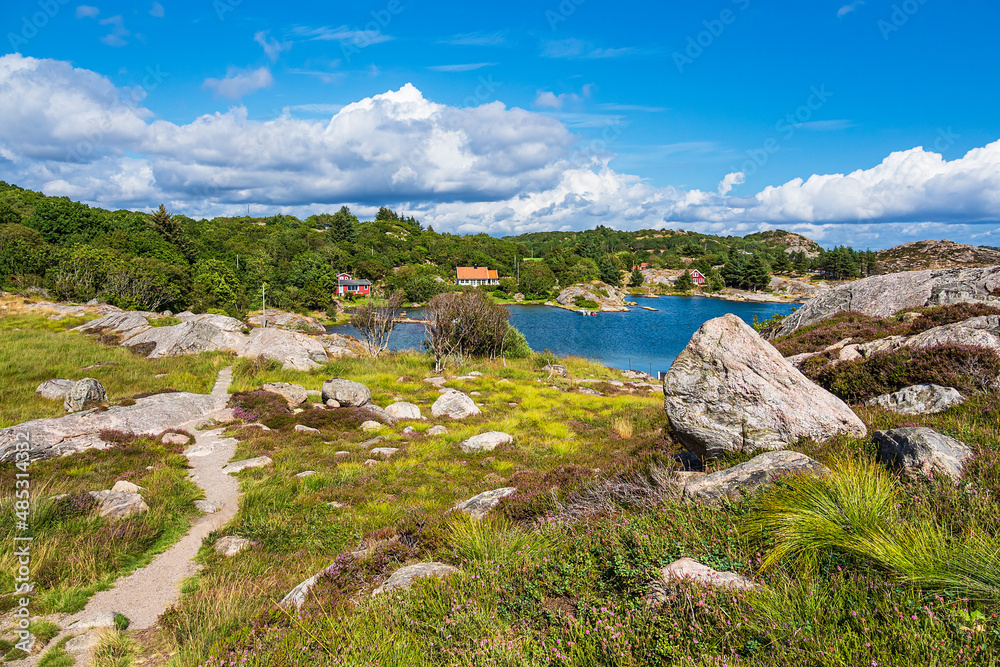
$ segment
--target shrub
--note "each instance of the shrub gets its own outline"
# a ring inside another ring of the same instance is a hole
[[[260,390],[249,392],[237,392],[232,395],[228,405],[234,409],[234,416],[247,422],[254,422],[258,421],[267,422],[278,416],[289,414],[287,403],[280,395]]]
[[[513,359],[521,359],[526,358],[532,355],[532,351],[524,335],[512,325],[509,326],[507,337],[504,347],[504,356]]]
[[[845,400],[860,402],[916,384],[931,383],[955,388],[964,393],[974,393],[989,388],[1000,373],[1000,357],[992,350],[972,346],[943,345],[919,349],[907,348],[874,354],[867,358],[830,365],[820,358],[814,363],[803,363],[802,372],[818,384]]]
[[[581,308],[594,310],[600,308],[600,305],[596,302],[592,300],[579,296],[574,299],[574,304]]]

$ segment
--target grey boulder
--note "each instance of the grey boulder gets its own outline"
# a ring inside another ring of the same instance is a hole
[[[126,518],[135,514],[147,511],[149,507],[138,493],[120,492],[109,490],[104,490],[90,493],[98,503],[97,511],[100,516],[114,520]]]
[[[866,426],[845,403],[808,379],[739,317],[728,314],[708,321],[694,334],[686,347],[676,358],[664,379],[665,407],[673,433],[682,444],[701,458],[712,458],[731,452],[749,453],[785,449],[805,437],[822,442],[841,433],[862,438],[866,433]]]
[[[758,588],[754,582],[742,576],[732,572],[720,572],[693,559],[684,557],[666,566],[661,569],[659,578],[650,583],[650,590],[648,598],[651,602],[658,603],[666,602],[669,596],[675,592],[679,584],[686,582],[702,586],[737,591],[745,591]]]
[[[218,540],[214,546],[214,550],[221,555],[228,557],[232,557],[253,546],[255,542],[246,538],[235,536],[226,536]]]
[[[75,381],[67,379],[52,379],[41,383],[35,391],[44,398],[51,400],[63,400],[75,384]]]
[[[453,509],[453,511],[460,512],[468,515],[474,519],[480,519],[487,513],[498,505],[500,501],[516,492],[516,487],[505,487],[481,493],[463,502],[458,503]]]
[[[475,453],[494,450],[499,445],[508,443],[513,441],[513,436],[503,432],[492,431],[470,437],[466,440],[459,443],[460,448],[467,453]]]
[[[942,412],[954,406],[964,403],[967,399],[956,389],[933,384],[922,384],[903,388],[896,392],[875,397],[868,401],[868,406],[878,406],[896,413],[906,415],[933,414]]]
[[[160,327],[151,327],[128,337],[123,340],[122,345],[131,348],[137,348],[149,358],[164,358],[213,351],[230,351],[238,354],[245,344],[246,337],[242,333],[242,323],[234,318],[220,315],[205,314],[193,317],[176,325]]]
[[[423,419],[419,407],[413,403],[405,402],[396,402],[388,405],[384,411],[396,419],[407,420],[418,420]]]
[[[450,390],[443,393],[432,405],[431,410],[433,417],[448,417],[454,419],[462,419],[471,416],[481,414],[481,410],[476,406],[472,398],[460,392],[454,390]]]
[[[373,596],[397,590],[405,590],[410,588],[417,579],[428,578],[438,578],[459,572],[458,568],[439,562],[427,562],[406,566],[395,571],[384,584],[373,591]]]
[[[261,390],[279,395],[286,400],[290,408],[295,408],[305,403],[308,399],[308,394],[305,388],[300,385],[281,382],[273,382],[262,385]]]
[[[363,384],[345,379],[338,378],[326,380],[323,385],[322,392],[322,398],[324,402],[334,400],[342,407],[360,407],[370,402],[371,398],[371,391]]]
[[[274,328],[259,328],[252,330],[245,345],[238,353],[240,357],[253,358],[261,357],[279,361],[284,369],[309,371],[329,362],[329,358],[323,345],[315,338],[293,331]]]
[[[102,384],[94,378],[85,378],[74,383],[67,393],[64,400],[64,407],[67,412],[78,412],[84,409],[88,404],[95,403],[99,403],[107,400],[107,394]]]
[[[692,479],[685,484],[682,497],[695,501],[708,504],[713,504],[728,500],[739,500],[754,493],[784,477],[800,474],[811,475],[822,475],[830,472],[827,468],[804,454],[791,451],[777,451],[761,454],[748,461],[728,469],[722,470]]]
[[[879,458],[888,465],[913,473],[944,475],[956,481],[962,478],[965,465],[972,457],[973,453],[970,447],[958,440],[942,434],[930,428],[916,427],[907,427],[875,432],[873,438],[879,449]]]

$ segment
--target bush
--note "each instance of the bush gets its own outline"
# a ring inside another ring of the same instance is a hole
[[[907,348],[874,354],[864,359],[833,364],[820,357],[808,360],[802,366],[801,370],[806,376],[844,400],[862,402],[879,395],[890,393],[911,385],[929,383],[953,387],[966,394],[979,392],[990,388],[1000,374],[1000,356],[990,349],[968,346],[943,345],[919,349]]]
[[[234,409],[234,416],[247,422],[270,421],[275,417],[289,413],[286,400],[277,394],[260,390],[249,392],[237,392],[232,395],[228,405]]]
[[[519,359],[528,358],[533,352],[526,340],[525,336],[513,326],[509,325],[507,337],[504,347],[504,356],[513,359]]]
[[[579,307],[585,309],[590,309],[595,310],[600,308],[600,304],[592,300],[579,296],[574,299],[574,304]]]

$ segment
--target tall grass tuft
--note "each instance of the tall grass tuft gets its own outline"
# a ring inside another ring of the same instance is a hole
[[[547,541],[543,535],[519,527],[508,519],[503,517],[475,520],[464,516],[452,522],[449,527],[449,534],[452,551],[456,558],[467,563],[492,563],[500,568],[515,567],[539,555],[546,549]]]
[[[855,459],[844,459],[835,464],[832,474],[822,477],[798,477],[759,499],[748,527],[759,537],[770,540],[773,546],[761,564],[765,571],[784,561],[809,574],[816,573],[820,559],[832,553],[846,554],[874,563],[899,579],[924,588],[956,590],[979,600],[1000,597],[1000,544],[986,532],[973,529],[964,538],[954,538],[943,526],[928,520],[905,522],[898,513],[899,486],[886,470],[874,462]]]

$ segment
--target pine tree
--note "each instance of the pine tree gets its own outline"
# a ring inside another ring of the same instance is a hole
[[[166,209],[162,203],[158,209],[151,214],[147,222],[150,229],[158,234],[181,251],[189,261],[193,261],[193,251],[178,221]]]
[[[687,292],[694,288],[694,282],[690,275],[689,271],[685,269],[677,279],[674,285],[674,289],[679,292]]]
[[[635,287],[641,286],[644,282],[645,278],[642,273],[638,266],[635,266],[632,271],[630,275],[629,282],[630,286]]]
[[[607,284],[616,287],[620,287],[622,282],[621,273],[610,255],[606,255],[602,260],[599,266],[600,274],[600,279]]]
[[[358,237],[357,228],[358,220],[345,205],[341,209],[330,217],[330,225],[327,234],[331,242],[336,243],[342,242],[355,243]]]

